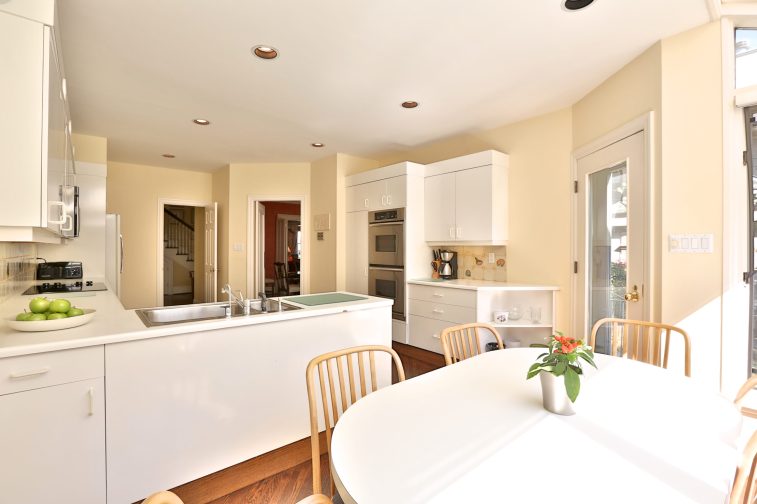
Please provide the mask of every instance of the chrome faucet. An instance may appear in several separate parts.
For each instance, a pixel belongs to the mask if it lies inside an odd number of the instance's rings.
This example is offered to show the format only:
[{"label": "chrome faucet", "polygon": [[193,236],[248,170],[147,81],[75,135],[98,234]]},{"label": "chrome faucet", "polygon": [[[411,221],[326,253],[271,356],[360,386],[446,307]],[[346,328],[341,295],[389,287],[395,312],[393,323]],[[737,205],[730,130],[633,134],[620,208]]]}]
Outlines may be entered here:
[{"label": "chrome faucet", "polygon": [[261,311],[264,312],[268,312],[268,299],[265,293],[263,292],[258,292],[258,294],[257,294],[261,301]]},{"label": "chrome faucet", "polygon": [[245,298],[240,289],[239,293],[239,297],[235,296],[231,287],[230,284],[225,284],[222,289],[222,293],[228,294],[229,302],[229,310],[227,313],[227,317],[231,317],[231,309],[232,303],[235,303],[243,309],[244,315],[250,315],[250,300]]}]

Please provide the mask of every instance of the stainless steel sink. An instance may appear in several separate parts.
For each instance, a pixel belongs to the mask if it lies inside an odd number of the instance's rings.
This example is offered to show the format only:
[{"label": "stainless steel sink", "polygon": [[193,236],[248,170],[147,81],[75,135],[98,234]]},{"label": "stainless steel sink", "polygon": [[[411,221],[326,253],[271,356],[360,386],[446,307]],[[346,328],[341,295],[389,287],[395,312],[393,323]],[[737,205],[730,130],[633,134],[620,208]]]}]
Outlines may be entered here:
[{"label": "stainless steel sink", "polygon": [[[227,317],[226,313],[230,306],[228,302],[160,307],[135,310],[145,326],[149,327],[206,320],[223,319]],[[256,299],[251,302],[251,316],[266,313],[261,310],[261,300]],[[244,316],[242,308],[235,304],[231,304],[231,317]],[[279,312],[279,301],[268,300],[269,312]],[[295,310],[301,308],[282,302],[281,311]]]}]

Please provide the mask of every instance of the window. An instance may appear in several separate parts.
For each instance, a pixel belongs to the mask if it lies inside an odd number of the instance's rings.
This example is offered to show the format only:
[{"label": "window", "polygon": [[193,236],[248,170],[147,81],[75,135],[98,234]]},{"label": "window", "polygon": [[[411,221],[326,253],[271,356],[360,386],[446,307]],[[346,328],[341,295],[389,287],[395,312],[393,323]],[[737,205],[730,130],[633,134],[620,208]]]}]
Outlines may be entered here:
[{"label": "window", "polygon": [[736,89],[756,85],[757,85],[757,28],[736,28],[735,33],[736,78]]}]

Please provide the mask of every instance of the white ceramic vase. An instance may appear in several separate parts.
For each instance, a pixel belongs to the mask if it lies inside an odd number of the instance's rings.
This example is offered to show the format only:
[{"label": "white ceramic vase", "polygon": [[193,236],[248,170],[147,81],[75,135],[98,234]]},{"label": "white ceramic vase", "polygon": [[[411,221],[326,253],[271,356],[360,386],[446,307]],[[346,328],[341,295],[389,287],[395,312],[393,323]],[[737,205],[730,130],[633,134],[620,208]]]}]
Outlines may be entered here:
[{"label": "white ceramic vase", "polygon": [[543,407],[547,410],[553,413],[567,416],[575,414],[573,404],[570,400],[565,389],[564,376],[556,376],[551,373],[543,371],[539,373],[541,382],[543,403]]}]

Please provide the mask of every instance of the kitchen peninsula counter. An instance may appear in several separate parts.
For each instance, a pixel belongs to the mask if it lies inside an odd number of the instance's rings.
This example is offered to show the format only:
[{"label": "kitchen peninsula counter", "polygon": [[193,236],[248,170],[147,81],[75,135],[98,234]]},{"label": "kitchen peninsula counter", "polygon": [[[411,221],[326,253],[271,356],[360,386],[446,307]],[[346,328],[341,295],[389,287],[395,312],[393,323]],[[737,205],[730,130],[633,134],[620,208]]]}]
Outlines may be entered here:
[{"label": "kitchen peninsula counter", "polygon": [[22,332],[11,329],[5,322],[28,308],[28,302],[36,296],[16,295],[0,305],[0,358],[131,341],[244,326],[252,326],[296,319],[330,315],[347,311],[361,310],[392,305],[392,300],[362,295],[366,299],[315,306],[308,306],[286,301],[302,309],[227,318],[189,322],[150,327],[145,326],[134,310],[124,309],[117,297],[110,291],[90,292],[47,295],[49,299],[58,298],[68,299],[74,306],[96,310],[93,320],[85,325],[68,329],[39,332]]}]

